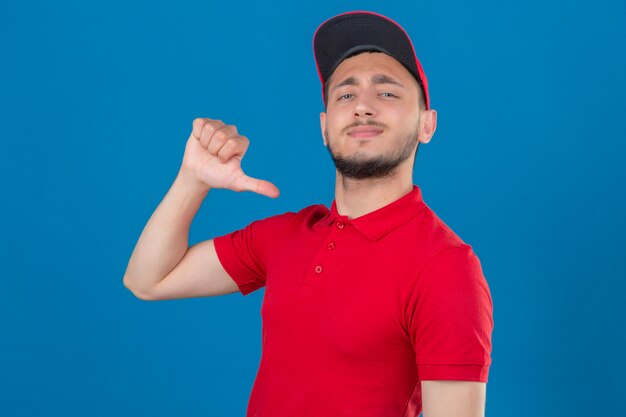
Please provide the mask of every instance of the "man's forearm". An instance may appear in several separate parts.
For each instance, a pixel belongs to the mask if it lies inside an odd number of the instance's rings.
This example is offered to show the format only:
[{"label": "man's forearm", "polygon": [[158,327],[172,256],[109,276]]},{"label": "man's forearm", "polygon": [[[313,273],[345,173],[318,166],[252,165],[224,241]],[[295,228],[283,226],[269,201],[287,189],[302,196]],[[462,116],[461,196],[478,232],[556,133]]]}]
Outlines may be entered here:
[{"label": "man's forearm", "polygon": [[205,197],[210,189],[207,185],[198,183],[190,174],[181,170],[164,198],[152,215],[145,227],[137,243],[129,261],[123,282],[126,287],[136,294],[148,293],[150,289],[172,271],[184,256],[188,248],[188,239],[190,226]]}]

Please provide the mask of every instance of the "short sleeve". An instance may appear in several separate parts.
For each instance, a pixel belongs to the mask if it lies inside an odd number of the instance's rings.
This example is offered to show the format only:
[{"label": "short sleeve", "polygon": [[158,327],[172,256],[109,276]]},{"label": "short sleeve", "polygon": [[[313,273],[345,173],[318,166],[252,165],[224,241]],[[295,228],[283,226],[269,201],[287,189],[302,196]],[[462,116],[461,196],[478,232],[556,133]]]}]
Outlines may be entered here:
[{"label": "short sleeve", "polygon": [[408,327],[412,343],[415,351],[419,380],[457,380],[487,382],[489,367],[491,363],[491,339],[493,327],[493,309],[491,295],[478,258],[469,245],[445,249],[432,257],[422,269],[410,298],[407,313]]},{"label": "short sleeve", "polygon": [[257,220],[243,228],[221,236],[216,237],[213,239],[216,252],[219,260],[223,267],[230,276],[237,284],[241,293],[246,295],[264,286],[265,286],[266,274],[265,265],[263,259],[263,250],[262,243],[264,235],[263,228],[263,220]]}]

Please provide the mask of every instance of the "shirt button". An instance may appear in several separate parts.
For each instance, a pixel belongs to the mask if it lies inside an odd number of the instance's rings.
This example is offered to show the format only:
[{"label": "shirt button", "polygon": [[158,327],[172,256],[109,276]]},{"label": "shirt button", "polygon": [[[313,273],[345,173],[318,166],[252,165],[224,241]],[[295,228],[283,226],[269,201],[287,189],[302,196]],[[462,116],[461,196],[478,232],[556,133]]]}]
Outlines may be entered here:
[{"label": "shirt button", "polygon": [[339,229],[343,229],[344,228],[344,224],[343,222],[339,222],[338,221],[337,226]]},{"label": "shirt button", "polygon": [[320,273],[322,272],[322,266],[318,265],[315,268],[315,272],[319,274]]},{"label": "shirt button", "polygon": [[335,244],[333,242],[329,242],[331,243],[328,243],[327,247],[330,251],[331,250],[335,248]]}]

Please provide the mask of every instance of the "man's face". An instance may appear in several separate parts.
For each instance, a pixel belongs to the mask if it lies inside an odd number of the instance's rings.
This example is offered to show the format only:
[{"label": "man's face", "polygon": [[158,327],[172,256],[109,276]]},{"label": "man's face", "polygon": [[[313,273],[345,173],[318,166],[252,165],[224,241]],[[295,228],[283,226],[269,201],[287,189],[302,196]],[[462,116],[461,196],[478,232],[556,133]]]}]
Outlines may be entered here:
[{"label": "man's face", "polygon": [[381,178],[392,174],[397,166],[403,163],[412,163],[418,140],[420,117],[420,110],[418,102],[418,83],[405,67],[396,60],[383,53],[362,53],[343,61],[333,73],[328,85],[328,102],[326,112],[321,114],[320,119],[325,142],[337,169],[345,177],[358,179],[371,178]]}]

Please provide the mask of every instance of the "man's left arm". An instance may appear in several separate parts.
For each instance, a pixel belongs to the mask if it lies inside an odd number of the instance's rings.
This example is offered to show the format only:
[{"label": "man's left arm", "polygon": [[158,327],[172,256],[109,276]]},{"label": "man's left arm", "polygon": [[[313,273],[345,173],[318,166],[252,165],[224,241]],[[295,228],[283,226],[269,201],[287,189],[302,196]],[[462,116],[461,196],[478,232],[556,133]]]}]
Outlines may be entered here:
[{"label": "man's left arm", "polygon": [[493,328],[493,308],[490,292],[478,258],[469,245],[444,249],[433,257],[422,270],[408,304],[407,315],[409,330],[416,356],[416,361],[421,387],[423,417],[483,417],[485,412],[486,386],[491,359],[491,336]]},{"label": "man's left arm", "polygon": [[465,381],[421,380],[422,398],[422,417],[484,417],[485,413],[486,393],[486,383],[482,382]]}]

